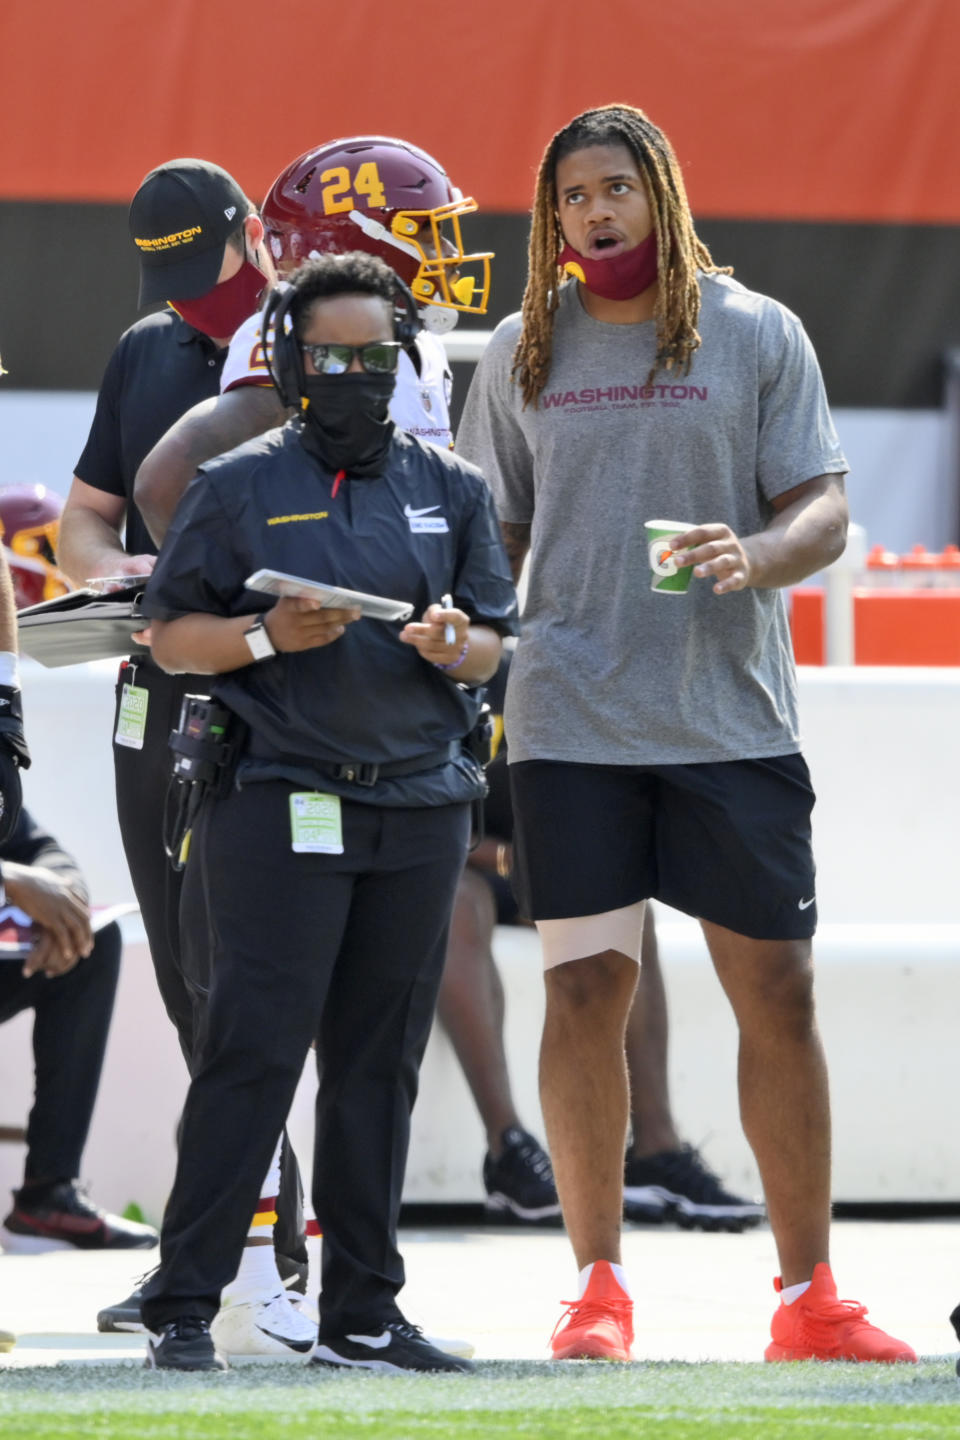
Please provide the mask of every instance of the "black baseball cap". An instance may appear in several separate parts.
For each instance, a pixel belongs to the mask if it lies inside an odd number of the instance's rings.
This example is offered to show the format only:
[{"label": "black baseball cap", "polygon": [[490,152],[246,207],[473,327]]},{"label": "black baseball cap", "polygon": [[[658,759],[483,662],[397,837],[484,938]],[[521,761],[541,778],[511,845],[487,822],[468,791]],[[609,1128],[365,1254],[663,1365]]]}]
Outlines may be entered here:
[{"label": "black baseball cap", "polygon": [[149,172],[130,203],[129,229],[140,256],[139,307],[163,300],[197,298],[215,287],[220,272],[225,242],[253,207],[235,180],[219,166],[196,158],[175,159]]}]

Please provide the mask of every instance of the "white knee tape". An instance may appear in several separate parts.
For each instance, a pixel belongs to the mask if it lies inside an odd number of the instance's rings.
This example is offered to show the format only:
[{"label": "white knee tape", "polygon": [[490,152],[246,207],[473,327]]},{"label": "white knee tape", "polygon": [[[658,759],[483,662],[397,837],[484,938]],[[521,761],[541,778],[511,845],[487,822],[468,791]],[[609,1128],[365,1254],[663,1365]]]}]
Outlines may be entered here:
[{"label": "white knee tape", "polygon": [[540,920],[536,922],[542,945],[544,969],[548,969],[560,964],[611,950],[618,951],[639,964],[645,901],[640,901],[622,908],[593,915],[563,919]]}]

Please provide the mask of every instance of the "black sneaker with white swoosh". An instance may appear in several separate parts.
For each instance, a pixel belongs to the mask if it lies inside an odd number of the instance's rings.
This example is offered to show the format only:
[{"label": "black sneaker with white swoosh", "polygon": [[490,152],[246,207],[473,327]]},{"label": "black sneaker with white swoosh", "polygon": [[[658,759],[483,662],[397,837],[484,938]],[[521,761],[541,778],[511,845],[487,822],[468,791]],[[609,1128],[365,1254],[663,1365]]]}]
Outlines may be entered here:
[{"label": "black sneaker with white swoosh", "polygon": [[350,1334],[335,1338],[323,1337],[318,1341],[309,1358],[309,1364],[324,1367],[358,1368],[390,1373],[421,1372],[472,1373],[475,1367],[468,1361],[439,1350],[426,1339],[419,1328],[402,1319],[392,1319],[370,1334]]},{"label": "black sneaker with white swoosh", "polygon": [[226,1361],[216,1351],[208,1322],[198,1317],[188,1315],[176,1318],[162,1325],[156,1333],[148,1332],[147,1353],[144,1366],[149,1369],[168,1369],[186,1371],[225,1371],[229,1368]]}]

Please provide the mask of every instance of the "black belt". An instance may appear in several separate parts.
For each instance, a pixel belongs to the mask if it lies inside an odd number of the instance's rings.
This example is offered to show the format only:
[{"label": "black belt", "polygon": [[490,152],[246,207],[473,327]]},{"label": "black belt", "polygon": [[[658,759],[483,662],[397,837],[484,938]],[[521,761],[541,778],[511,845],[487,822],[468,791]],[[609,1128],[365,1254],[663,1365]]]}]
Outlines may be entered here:
[{"label": "black belt", "polygon": [[334,766],[319,766],[310,761],[310,769],[328,778],[348,781],[364,787],[373,786],[378,780],[423,772],[437,767],[459,757],[462,752],[461,741],[452,741],[441,749],[406,760],[381,764],[370,762],[350,761]]}]

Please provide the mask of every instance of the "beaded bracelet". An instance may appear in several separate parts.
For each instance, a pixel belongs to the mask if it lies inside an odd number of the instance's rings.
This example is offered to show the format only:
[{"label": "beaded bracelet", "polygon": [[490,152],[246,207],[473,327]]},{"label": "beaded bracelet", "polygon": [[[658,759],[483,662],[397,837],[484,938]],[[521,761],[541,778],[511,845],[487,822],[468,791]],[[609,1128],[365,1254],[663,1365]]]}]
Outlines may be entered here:
[{"label": "beaded bracelet", "polygon": [[436,668],[445,671],[450,671],[458,668],[463,662],[467,655],[469,648],[469,639],[465,640],[462,648],[456,660],[448,664],[442,664],[438,662],[432,662]]}]

